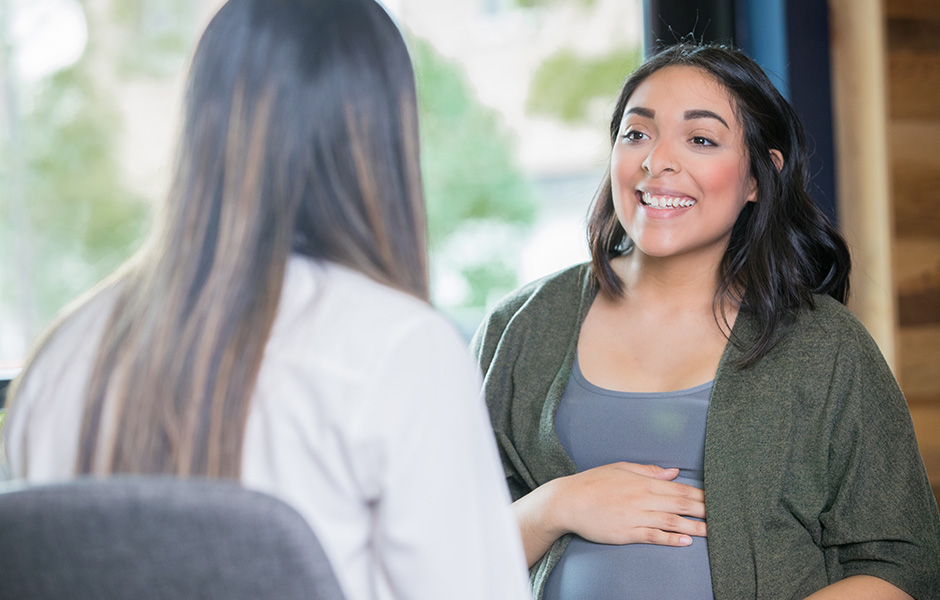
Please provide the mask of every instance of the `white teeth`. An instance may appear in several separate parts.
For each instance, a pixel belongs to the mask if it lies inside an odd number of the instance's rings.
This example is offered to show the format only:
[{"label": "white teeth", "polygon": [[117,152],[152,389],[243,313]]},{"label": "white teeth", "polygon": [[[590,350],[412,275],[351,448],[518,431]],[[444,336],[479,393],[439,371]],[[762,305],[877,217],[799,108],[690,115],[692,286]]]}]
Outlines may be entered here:
[{"label": "white teeth", "polygon": [[671,209],[689,207],[695,204],[697,201],[687,198],[681,198],[669,196],[655,196],[647,192],[643,192],[641,200],[645,205],[657,208],[667,208]]}]

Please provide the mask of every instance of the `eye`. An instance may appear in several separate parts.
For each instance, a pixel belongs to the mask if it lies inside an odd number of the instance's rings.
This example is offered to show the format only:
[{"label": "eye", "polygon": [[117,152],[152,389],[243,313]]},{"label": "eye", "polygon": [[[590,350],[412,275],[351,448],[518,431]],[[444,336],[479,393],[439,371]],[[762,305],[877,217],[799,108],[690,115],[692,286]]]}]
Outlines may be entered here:
[{"label": "eye", "polygon": [[630,142],[634,142],[641,141],[649,138],[646,134],[636,129],[631,129],[624,132],[621,137],[626,140]]},{"label": "eye", "polygon": [[693,145],[704,146],[717,146],[718,144],[712,140],[703,136],[693,136],[690,140]]}]

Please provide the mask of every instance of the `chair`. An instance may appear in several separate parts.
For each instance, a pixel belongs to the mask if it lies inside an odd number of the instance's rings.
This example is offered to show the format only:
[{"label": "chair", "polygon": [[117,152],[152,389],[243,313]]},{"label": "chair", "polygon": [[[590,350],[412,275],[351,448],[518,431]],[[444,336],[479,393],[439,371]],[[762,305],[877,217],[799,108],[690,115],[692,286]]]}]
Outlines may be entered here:
[{"label": "chair", "polygon": [[280,600],[343,600],[340,588],[316,535],[298,512],[277,498],[243,488],[237,483],[196,479],[182,480],[165,477],[115,477],[108,479],[80,479],[65,483],[19,488],[14,481],[6,483],[0,496],[0,598],[7,600],[154,600],[159,599],[242,600],[268,598]]}]

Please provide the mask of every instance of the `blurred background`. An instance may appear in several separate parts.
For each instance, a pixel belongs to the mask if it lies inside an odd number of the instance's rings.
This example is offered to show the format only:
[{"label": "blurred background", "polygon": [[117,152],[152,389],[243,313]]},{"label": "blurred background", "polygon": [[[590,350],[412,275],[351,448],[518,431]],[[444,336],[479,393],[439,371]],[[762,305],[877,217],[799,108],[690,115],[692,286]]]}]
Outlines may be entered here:
[{"label": "blurred background", "polygon": [[[424,170],[428,203],[433,300],[470,335],[487,307],[518,284],[587,258],[582,222],[605,165],[607,119],[622,78],[636,65],[642,51],[641,0],[389,0],[385,5],[400,22],[412,48],[418,81]],[[100,279],[136,249],[146,231],[152,205],[163,197],[169,179],[186,66],[197,36],[223,0],[0,0],[4,36],[0,65],[4,75],[2,159],[3,202],[0,217],[2,264],[0,275],[0,361],[18,361],[35,335],[64,304]]]},{"label": "blurred background", "polygon": [[[904,389],[934,489],[940,489],[940,95],[940,3],[935,0],[385,0],[385,5],[400,23],[412,49],[418,81],[424,174],[428,207],[433,302],[469,337],[488,308],[515,286],[587,258],[583,222],[608,158],[607,122],[619,85],[648,49],[691,33],[698,39],[734,42],[758,60],[801,115],[813,142],[814,198],[841,226],[853,250],[852,308],[873,334]],[[127,258],[143,240],[153,205],[162,199],[169,180],[185,71],[194,42],[222,0],[0,0],[0,385],[14,373],[33,339],[62,307]]]}]

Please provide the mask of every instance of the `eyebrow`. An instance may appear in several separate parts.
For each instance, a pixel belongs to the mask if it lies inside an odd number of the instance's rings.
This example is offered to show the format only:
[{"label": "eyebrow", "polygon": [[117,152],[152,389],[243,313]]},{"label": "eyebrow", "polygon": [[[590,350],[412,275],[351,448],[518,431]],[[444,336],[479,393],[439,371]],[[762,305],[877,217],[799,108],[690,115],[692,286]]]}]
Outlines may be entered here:
[{"label": "eyebrow", "polygon": [[626,114],[635,114],[639,116],[644,118],[653,119],[655,115],[655,111],[647,108],[641,107],[632,107],[626,111]]},{"label": "eyebrow", "polygon": [[[717,120],[730,130],[730,127],[724,118],[712,111],[703,109],[686,110],[683,116],[685,120],[692,120],[705,118],[709,118]],[[651,119],[655,118],[655,111],[644,107],[630,107],[625,114],[635,114],[641,117]]]},{"label": "eyebrow", "polygon": [[730,130],[730,127],[726,121],[719,115],[709,110],[697,109],[699,110],[689,110],[684,113],[684,120],[692,120],[696,119],[709,118],[717,120]]}]

